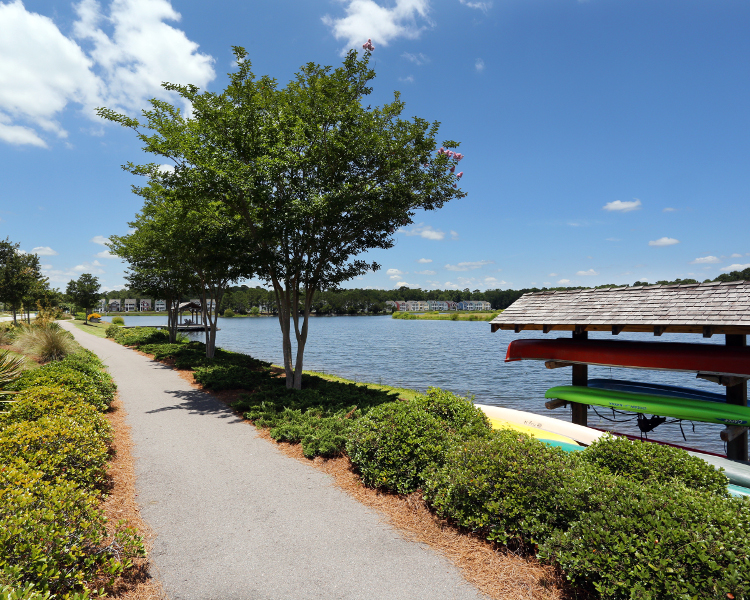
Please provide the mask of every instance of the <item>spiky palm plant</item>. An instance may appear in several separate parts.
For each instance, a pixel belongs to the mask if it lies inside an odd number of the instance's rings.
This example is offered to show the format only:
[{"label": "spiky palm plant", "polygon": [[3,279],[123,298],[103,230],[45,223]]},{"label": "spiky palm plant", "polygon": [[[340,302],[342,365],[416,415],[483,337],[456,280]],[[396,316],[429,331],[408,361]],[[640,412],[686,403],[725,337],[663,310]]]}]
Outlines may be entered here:
[{"label": "spiky palm plant", "polygon": [[[25,360],[23,356],[15,356],[7,350],[0,351],[0,396],[13,394],[14,392],[5,391],[5,387],[14,382],[21,374]],[[10,402],[7,400],[0,400],[0,402]]]}]

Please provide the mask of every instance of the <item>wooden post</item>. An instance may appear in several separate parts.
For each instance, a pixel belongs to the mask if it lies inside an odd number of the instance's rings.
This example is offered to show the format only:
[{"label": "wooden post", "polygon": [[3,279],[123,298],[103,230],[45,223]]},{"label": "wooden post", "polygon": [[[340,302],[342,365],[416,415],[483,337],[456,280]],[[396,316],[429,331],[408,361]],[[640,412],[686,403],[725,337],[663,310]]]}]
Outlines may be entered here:
[{"label": "wooden post", "polygon": [[[572,367],[572,385],[577,386],[588,386],[588,365],[580,365],[574,364]],[[587,413],[588,405],[577,403],[571,403],[572,415],[572,423],[580,425],[587,426]],[[573,331],[573,339],[578,340],[584,340],[588,339],[588,331],[582,331],[578,332]]]},{"label": "wooden post", "polygon": [[[746,432],[727,443],[727,457],[730,459],[748,461],[748,434]],[[743,406],[747,406],[747,380],[742,380],[742,382],[726,387],[726,394],[727,404],[731,404]],[[726,334],[726,346],[743,347],[747,345],[746,336],[739,334]]]}]

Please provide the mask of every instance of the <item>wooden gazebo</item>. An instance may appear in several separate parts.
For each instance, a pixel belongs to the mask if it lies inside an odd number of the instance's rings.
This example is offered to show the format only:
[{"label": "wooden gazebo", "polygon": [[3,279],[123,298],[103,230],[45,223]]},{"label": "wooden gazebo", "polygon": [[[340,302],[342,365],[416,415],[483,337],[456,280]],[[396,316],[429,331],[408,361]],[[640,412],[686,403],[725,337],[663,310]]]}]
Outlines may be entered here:
[{"label": "wooden gazebo", "polygon": [[[202,308],[200,304],[192,301],[180,303],[178,306],[178,311],[179,319],[178,326],[186,326],[203,325],[202,320]],[[190,319],[188,323],[185,323],[183,316],[185,312],[190,312]]]},{"label": "wooden gazebo", "polygon": [[[560,291],[548,291],[525,294],[490,322],[492,332],[502,329],[518,332],[525,330],[537,330],[544,333],[570,331],[574,339],[588,339],[588,331],[607,331],[617,335],[622,332],[648,332],[658,336],[664,333],[698,333],[708,338],[714,335],[724,335],[727,346],[746,346],[746,337],[750,332],[750,281],[737,281],[665,286],[661,285]],[[726,382],[726,397],[729,404],[747,405],[747,379],[732,378]],[[727,454],[730,459],[748,460],[748,435],[746,431],[727,443]],[[573,365],[572,384],[582,386],[588,385],[588,365]],[[587,406],[572,403],[573,423],[587,425]]]}]

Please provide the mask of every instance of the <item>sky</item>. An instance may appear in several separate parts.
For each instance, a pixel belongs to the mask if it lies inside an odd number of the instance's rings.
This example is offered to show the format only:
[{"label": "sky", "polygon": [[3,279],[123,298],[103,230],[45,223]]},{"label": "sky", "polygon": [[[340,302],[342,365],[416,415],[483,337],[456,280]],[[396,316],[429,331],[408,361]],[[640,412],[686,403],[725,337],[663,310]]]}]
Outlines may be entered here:
[{"label": "sky", "polygon": [[72,3],[47,0],[0,0],[0,235],[39,255],[50,286],[62,289],[84,272],[98,276],[104,290],[122,289],[126,266],[103,245],[110,235],[124,235],[143,202],[130,189],[143,181],[123,171],[121,164],[152,162],[131,131],[99,119],[93,110],[101,105],[137,116],[152,97],[179,102],[161,88],[161,82],[188,83],[220,93],[233,66],[232,46],[246,47],[256,75],[268,74],[284,85],[307,62],[338,66],[346,50],[373,39],[373,105],[389,102],[397,89],[406,103],[404,114],[441,122],[439,140],[461,141],[464,199],[453,200],[437,211],[418,212],[413,225],[397,232],[394,248],[367,253],[383,268],[350,281],[346,287],[480,289],[617,284],[680,278],[712,279],[723,272],[750,268],[750,110],[750,4],[745,0],[339,0],[310,1],[84,0]]}]

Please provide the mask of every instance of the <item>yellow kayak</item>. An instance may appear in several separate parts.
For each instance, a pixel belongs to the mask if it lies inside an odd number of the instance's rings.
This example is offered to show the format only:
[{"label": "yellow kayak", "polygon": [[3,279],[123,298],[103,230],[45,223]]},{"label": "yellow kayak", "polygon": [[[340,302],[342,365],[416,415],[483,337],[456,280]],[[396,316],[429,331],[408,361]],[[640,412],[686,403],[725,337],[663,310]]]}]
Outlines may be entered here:
[{"label": "yellow kayak", "polygon": [[574,439],[566,436],[553,433],[537,428],[519,424],[496,418],[488,417],[493,429],[508,429],[526,434],[539,439],[568,443],[568,444],[579,445]]}]

